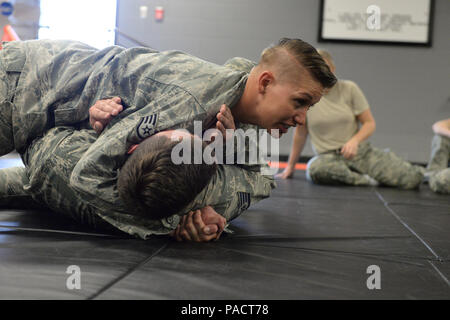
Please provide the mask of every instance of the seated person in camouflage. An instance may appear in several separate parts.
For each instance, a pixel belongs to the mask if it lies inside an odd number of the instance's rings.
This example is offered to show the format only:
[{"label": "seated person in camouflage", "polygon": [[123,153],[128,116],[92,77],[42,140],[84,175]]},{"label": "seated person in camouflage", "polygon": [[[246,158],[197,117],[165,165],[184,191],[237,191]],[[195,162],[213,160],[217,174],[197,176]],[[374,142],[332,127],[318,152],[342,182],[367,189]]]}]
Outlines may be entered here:
[{"label": "seated person in camouflage", "polygon": [[[313,148],[317,155],[308,162],[306,175],[308,179],[317,184],[342,184],[364,186],[380,184],[405,189],[417,188],[422,181],[424,168],[410,164],[389,151],[384,151],[373,147],[366,141],[375,131],[375,121],[371,113],[368,102],[360,89],[354,82],[347,80],[338,80],[337,84],[326,93],[318,104],[307,113],[306,126],[297,126],[293,140],[292,148],[287,168],[275,177],[285,179],[293,175],[295,165],[305,143],[308,133],[310,134]],[[326,51],[318,50],[334,74],[335,66],[330,54]]]},{"label": "seated person in camouflage", "polygon": [[[115,117],[96,140],[92,140],[71,170],[66,170],[66,183],[103,220],[123,231],[144,238],[152,234],[166,234],[176,229],[181,219],[177,214],[159,221],[157,226],[141,221],[129,214],[118,196],[117,187],[118,174],[127,157],[129,147],[159,132],[172,129],[192,129],[195,120],[201,121],[205,130],[215,126],[219,109],[224,104],[230,108],[237,127],[244,128],[254,126],[286,132],[288,127],[303,123],[307,108],[320,99],[323,89],[332,86],[336,80],[323,60],[309,44],[297,39],[282,39],[279,44],[264,51],[258,65],[244,59],[236,58],[221,66],[208,62],[178,51],[159,52],[146,48],[125,49],[117,46],[98,50],[77,42],[40,40],[8,43],[0,54],[2,89],[0,116],[2,123],[0,127],[0,152],[4,154],[15,149],[24,155],[30,143],[54,126],[70,126],[78,130],[89,127],[88,108],[96,101],[118,95],[125,110]],[[273,179],[260,173],[260,165],[225,166],[219,166],[211,182],[199,195],[201,200],[215,199],[214,210],[229,221],[246,209],[248,205],[268,196],[274,185]],[[42,181],[35,184],[39,190],[46,181],[51,186],[44,173],[39,176]],[[47,205],[58,200],[56,196],[47,198]]]},{"label": "seated person in camouflage", "polygon": [[448,119],[439,121],[433,124],[432,129],[435,134],[432,140],[431,153],[429,162],[427,166],[425,175],[428,180],[429,185],[432,191],[440,193],[450,194],[450,168],[448,167],[448,163],[450,156],[450,118]]}]

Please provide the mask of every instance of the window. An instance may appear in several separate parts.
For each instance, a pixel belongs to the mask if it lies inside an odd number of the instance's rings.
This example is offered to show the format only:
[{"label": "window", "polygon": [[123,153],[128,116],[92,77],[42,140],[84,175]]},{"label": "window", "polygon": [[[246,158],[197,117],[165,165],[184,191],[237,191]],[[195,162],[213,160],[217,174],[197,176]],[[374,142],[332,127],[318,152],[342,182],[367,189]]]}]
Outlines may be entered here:
[{"label": "window", "polygon": [[80,41],[92,46],[100,49],[114,44],[115,34],[114,32],[116,20],[116,0],[41,0],[41,10],[39,39],[67,39]]}]

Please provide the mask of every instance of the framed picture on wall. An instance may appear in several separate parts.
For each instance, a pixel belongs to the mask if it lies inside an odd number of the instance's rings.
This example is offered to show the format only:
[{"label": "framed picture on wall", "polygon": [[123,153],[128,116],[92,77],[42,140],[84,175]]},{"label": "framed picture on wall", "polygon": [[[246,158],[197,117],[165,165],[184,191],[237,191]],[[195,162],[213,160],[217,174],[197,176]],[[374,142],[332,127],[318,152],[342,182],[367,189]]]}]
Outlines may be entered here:
[{"label": "framed picture on wall", "polygon": [[321,0],[318,42],[343,42],[377,44],[414,45],[419,46],[431,46],[434,0]]}]

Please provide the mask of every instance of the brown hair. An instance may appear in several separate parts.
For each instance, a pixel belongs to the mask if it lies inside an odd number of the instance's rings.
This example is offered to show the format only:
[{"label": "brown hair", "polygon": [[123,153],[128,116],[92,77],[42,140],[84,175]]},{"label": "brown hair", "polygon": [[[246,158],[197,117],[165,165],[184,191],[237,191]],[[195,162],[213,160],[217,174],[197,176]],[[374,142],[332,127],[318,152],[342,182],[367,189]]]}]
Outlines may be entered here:
[{"label": "brown hair", "polygon": [[[207,185],[217,170],[216,164],[208,165],[204,163],[198,164],[174,164],[171,157],[173,147],[179,143],[164,136],[154,136],[143,141],[127,160],[120,171],[117,184],[119,195],[133,214],[145,216],[154,219],[160,219],[177,213],[190,203]],[[194,144],[192,139],[191,145],[193,149]],[[192,148],[191,155],[195,152]]]},{"label": "brown hair", "polygon": [[318,52],[327,63],[333,67],[335,66],[334,61],[330,53],[327,51],[323,49],[317,49]]},{"label": "brown hair", "polygon": [[327,64],[315,48],[305,41],[298,39],[283,38],[275,45],[273,45],[262,52],[259,64],[261,65],[266,64],[280,64],[280,60],[283,65],[282,75],[293,73],[292,63],[289,63],[289,58],[279,56],[284,54],[286,57],[286,52],[298,63],[304,68],[308,70],[312,76],[314,78],[321,84],[323,88],[331,88],[337,81],[336,77],[330,70]]}]

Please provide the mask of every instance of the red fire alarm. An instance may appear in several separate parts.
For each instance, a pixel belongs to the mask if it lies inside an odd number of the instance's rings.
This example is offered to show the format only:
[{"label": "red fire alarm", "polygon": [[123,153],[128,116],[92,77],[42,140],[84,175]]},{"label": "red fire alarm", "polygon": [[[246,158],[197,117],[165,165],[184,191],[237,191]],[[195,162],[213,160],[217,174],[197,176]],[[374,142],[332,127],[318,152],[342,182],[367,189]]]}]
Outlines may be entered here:
[{"label": "red fire alarm", "polygon": [[164,8],[162,6],[159,6],[155,7],[155,20],[158,21],[162,21],[164,18]]}]

